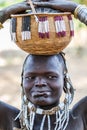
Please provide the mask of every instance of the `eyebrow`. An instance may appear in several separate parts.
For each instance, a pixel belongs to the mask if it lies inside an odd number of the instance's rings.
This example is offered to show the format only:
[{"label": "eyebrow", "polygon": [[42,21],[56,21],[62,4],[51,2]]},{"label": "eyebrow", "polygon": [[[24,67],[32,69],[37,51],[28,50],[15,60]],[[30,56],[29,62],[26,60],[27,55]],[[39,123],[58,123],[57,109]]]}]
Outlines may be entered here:
[{"label": "eyebrow", "polygon": [[44,72],[43,74],[43,72],[39,73],[40,72],[26,72],[28,73],[24,72],[23,75],[23,76],[28,75],[33,75],[42,74],[46,75],[50,74],[54,74],[58,75],[59,74],[57,70],[57,72],[51,71],[46,72],[48,71]]}]

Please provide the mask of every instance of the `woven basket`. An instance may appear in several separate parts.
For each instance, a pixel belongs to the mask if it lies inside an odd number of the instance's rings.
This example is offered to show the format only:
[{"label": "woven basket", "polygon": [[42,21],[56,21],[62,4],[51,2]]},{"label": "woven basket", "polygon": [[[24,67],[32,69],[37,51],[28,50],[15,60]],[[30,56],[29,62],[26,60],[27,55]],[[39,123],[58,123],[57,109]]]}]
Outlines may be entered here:
[{"label": "woven basket", "polygon": [[[16,32],[14,40],[18,47],[19,47],[23,50],[31,54],[42,55],[50,55],[55,54],[60,52],[70,43],[72,35],[73,30],[71,25],[71,21],[68,16],[72,15],[69,13],[49,13],[45,14],[43,13],[39,14],[39,13],[37,14],[25,14],[11,15],[11,17],[16,19],[16,26],[15,28]],[[46,17],[47,17],[49,24],[49,37],[47,37],[41,38],[38,33],[38,27],[39,22],[36,22],[35,17],[36,16],[37,18]],[[26,16],[28,17],[29,15],[30,21],[31,21],[29,27],[30,25],[30,29],[31,37],[30,39],[23,40],[22,35],[22,23],[23,25],[22,21],[23,17],[27,17]],[[59,17],[60,15],[63,19],[63,23],[65,24],[65,35],[63,36],[58,36],[56,31],[54,17]]]}]

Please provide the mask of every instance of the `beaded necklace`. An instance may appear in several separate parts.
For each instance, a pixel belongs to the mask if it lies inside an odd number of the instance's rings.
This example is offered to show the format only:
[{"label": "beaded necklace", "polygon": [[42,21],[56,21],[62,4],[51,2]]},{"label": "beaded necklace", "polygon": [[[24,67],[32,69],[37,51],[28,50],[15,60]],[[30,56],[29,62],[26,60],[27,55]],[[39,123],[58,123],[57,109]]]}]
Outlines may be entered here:
[{"label": "beaded necklace", "polygon": [[55,124],[54,130],[65,130],[68,124],[69,120],[69,105],[71,104],[73,97],[73,91],[70,90],[74,90],[73,89],[70,82],[69,78],[67,76],[66,80],[67,78],[67,86],[66,91],[65,98],[63,102],[58,104],[58,106],[54,107],[53,108],[49,110],[45,110],[40,108],[36,108],[31,102],[27,101],[26,97],[23,91],[22,95],[23,93],[22,97],[23,95],[22,99],[23,103],[22,101],[22,108],[20,114],[17,116],[20,118],[21,128],[23,130],[33,130],[34,126],[35,116],[36,114],[43,115],[43,117],[41,122],[40,129],[38,130],[44,130],[45,121],[47,120],[48,122],[48,128],[46,129],[51,130],[51,124],[52,126],[50,116],[54,114],[55,114],[55,118],[56,122],[54,122]]},{"label": "beaded necklace", "polygon": [[[65,59],[64,60],[65,67],[65,71],[64,75],[65,75],[64,81],[64,85],[63,89],[65,94],[65,98],[63,102],[58,104],[58,106],[56,106],[48,110],[46,110],[39,108],[35,107],[35,105],[30,102],[27,98],[25,94],[24,89],[21,83],[22,89],[22,106],[21,110],[19,114],[16,118],[15,121],[18,117],[20,119],[21,129],[22,130],[34,130],[35,117],[37,114],[42,115],[42,120],[39,122],[42,122],[38,125],[41,127],[37,130],[44,130],[46,120],[48,124],[46,128],[48,129],[46,130],[66,130],[67,126],[69,122],[69,106],[71,103],[73,99],[74,93],[74,89],[71,82],[70,78],[68,74],[68,71],[66,66]],[[53,122],[51,124],[51,115],[55,114],[53,115],[55,115],[55,122]],[[54,123],[55,127],[51,129],[51,127],[53,123]]]}]

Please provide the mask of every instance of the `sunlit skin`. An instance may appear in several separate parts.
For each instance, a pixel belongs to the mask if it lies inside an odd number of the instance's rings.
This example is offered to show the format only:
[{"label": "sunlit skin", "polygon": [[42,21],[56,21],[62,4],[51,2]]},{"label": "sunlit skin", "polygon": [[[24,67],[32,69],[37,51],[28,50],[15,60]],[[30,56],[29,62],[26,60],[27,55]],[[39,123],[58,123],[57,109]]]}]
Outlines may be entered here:
[{"label": "sunlit skin", "polygon": [[46,57],[38,56],[29,56],[29,58],[28,58],[24,68],[23,79],[23,87],[25,91],[27,98],[27,99],[37,106],[39,107],[43,107],[45,109],[52,108],[54,106],[58,105],[60,97],[62,93],[64,83],[64,79],[63,68],[61,63],[56,56],[44,56]]}]

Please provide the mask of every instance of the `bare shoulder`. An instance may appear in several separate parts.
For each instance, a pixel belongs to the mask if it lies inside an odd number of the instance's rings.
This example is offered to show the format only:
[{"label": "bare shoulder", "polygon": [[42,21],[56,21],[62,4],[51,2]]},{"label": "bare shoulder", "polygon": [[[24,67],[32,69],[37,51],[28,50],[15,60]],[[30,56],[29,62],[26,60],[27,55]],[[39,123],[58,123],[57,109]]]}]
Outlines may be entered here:
[{"label": "bare shoulder", "polygon": [[[82,130],[87,130],[87,96],[83,98],[78,102],[74,105],[71,111],[71,116],[73,121],[75,121],[74,124],[76,123],[82,128],[78,128]],[[78,130],[77,128],[76,130]]]},{"label": "bare shoulder", "polygon": [[[9,108],[9,107],[14,107],[2,101],[0,101],[0,108],[5,108],[6,107],[6,108]],[[15,108],[15,107],[14,108]]]},{"label": "bare shoulder", "polygon": [[[0,121],[0,129],[5,130],[7,129],[12,130],[12,129],[14,126],[19,127],[20,127],[19,121],[17,119],[16,123],[14,120],[20,111],[19,109],[8,104],[4,102],[0,101],[0,118],[1,116]],[[6,122],[7,122],[7,123],[6,124]]]},{"label": "bare shoulder", "polygon": [[[8,114],[13,115],[14,118],[17,114],[18,114],[20,110],[17,108],[8,104],[4,102],[0,101],[0,115],[4,114]],[[4,113],[3,114],[3,112],[4,112]]]},{"label": "bare shoulder", "polygon": [[85,97],[80,100],[80,101],[75,104],[72,110],[73,111],[75,111],[78,115],[80,111],[80,114],[87,114],[87,96],[85,96]]}]

